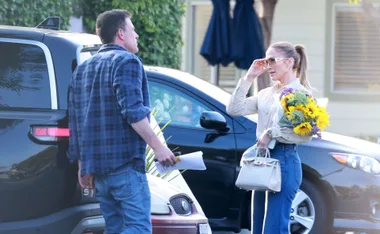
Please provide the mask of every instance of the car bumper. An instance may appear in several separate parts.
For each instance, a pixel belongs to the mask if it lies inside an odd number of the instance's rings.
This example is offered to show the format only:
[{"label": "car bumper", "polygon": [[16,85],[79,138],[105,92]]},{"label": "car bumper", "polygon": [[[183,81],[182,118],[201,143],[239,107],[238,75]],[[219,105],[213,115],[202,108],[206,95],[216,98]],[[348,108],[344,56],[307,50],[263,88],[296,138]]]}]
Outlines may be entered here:
[{"label": "car bumper", "polygon": [[334,224],[333,226],[335,231],[339,233],[354,232],[364,233],[368,234],[372,234],[379,233],[380,227],[380,221],[372,221],[360,219],[340,219],[336,218],[338,219],[334,219]]},{"label": "car bumper", "polygon": [[203,215],[197,214],[193,214],[188,216],[180,216],[176,215],[172,216],[166,216],[152,215],[153,233],[158,234],[169,234],[173,233],[194,234],[209,234],[205,230],[208,226],[208,220]]},{"label": "car bumper", "polygon": [[[99,208],[99,204],[95,203],[71,208],[62,211],[45,217],[32,220],[3,223],[0,222],[0,233],[15,234],[21,234],[26,233],[30,234],[45,233],[65,234],[69,233],[74,234],[97,234],[103,233],[105,226],[105,222],[102,216]],[[209,232],[204,231],[208,225],[208,219],[204,216],[198,213],[197,213],[186,216],[180,216],[175,214],[167,215],[152,215],[153,234],[175,234],[179,233],[188,234],[209,234]]]},{"label": "car bumper", "polygon": [[[155,234],[179,234],[177,233],[186,234],[209,234],[205,231],[208,226],[208,221],[203,215],[195,214],[184,217],[180,216],[153,215],[152,214],[152,218],[153,232]],[[85,233],[90,234],[103,232],[105,225],[104,218],[101,216],[95,216],[93,217],[89,217],[82,220],[78,224],[75,228],[72,233],[79,234]]]},{"label": "car bumper", "polygon": [[379,234],[380,226],[380,177],[369,174],[362,171],[356,170],[349,168],[345,168],[337,172],[324,177],[325,181],[332,186],[332,191],[333,191],[331,204],[333,205],[334,213],[334,224],[333,226],[335,230],[352,231],[362,231],[366,234],[365,230],[370,231],[376,230]]}]

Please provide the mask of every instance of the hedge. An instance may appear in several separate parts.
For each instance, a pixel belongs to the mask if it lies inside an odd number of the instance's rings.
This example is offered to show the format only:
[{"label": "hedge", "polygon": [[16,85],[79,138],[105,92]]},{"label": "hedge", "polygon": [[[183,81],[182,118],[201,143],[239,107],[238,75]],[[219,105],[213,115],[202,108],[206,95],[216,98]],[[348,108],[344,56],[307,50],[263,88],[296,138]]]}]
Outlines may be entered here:
[{"label": "hedge", "polygon": [[21,26],[34,27],[50,16],[60,16],[61,20],[61,29],[67,29],[69,25],[69,19],[72,14],[72,0],[8,0],[1,0],[0,9],[0,24],[6,25]]},{"label": "hedge", "polygon": [[132,21],[139,36],[138,42],[140,50],[138,54],[143,60],[144,64],[176,68],[180,68],[180,52],[183,44],[181,38],[181,20],[184,13],[184,0],[178,0],[114,0],[110,1],[104,0],[75,0],[80,7],[75,7],[77,15],[83,15],[85,26],[88,32],[94,33],[96,18],[99,14],[107,10],[116,9],[127,9],[132,15]]}]

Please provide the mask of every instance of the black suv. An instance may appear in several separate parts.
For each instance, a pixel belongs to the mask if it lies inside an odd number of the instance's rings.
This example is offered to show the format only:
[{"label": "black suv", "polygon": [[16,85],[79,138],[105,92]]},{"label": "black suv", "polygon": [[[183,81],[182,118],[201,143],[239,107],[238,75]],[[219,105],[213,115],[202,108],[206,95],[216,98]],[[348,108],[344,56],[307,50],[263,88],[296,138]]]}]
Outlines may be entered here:
[{"label": "black suv", "polygon": [[[66,157],[68,131],[66,110],[67,106],[67,89],[73,71],[78,63],[77,54],[81,51],[80,40],[84,40],[89,43],[94,39],[89,35],[78,35],[40,29],[0,26],[0,140],[1,144],[0,161],[0,233],[30,233],[37,232],[39,227],[43,233],[56,233],[57,223],[63,233],[70,233],[78,221],[86,217],[100,214],[99,208],[90,203],[86,204],[82,191],[77,189],[77,167],[69,163]],[[17,223],[24,220],[39,219],[32,222]],[[66,208],[71,208],[65,213],[59,213]],[[55,216],[47,216],[55,213]],[[16,230],[20,232],[10,232]]]}]

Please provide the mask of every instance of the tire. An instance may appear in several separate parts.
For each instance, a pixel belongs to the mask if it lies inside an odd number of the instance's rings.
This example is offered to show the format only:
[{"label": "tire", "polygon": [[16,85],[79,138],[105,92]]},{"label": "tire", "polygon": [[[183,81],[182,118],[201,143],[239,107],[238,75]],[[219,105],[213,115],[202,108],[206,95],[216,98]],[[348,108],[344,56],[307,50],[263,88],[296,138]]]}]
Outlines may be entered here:
[{"label": "tire", "polygon": [[331,224],[330,219],[331,215],[328,210],[326,201],[323,195],[317,186],[311,182],[305,179],[303,179],[300,189],[296,195],[292,205],[292,211],[290,221],[290,229],[292,234],[312,234],[331,233]]}]

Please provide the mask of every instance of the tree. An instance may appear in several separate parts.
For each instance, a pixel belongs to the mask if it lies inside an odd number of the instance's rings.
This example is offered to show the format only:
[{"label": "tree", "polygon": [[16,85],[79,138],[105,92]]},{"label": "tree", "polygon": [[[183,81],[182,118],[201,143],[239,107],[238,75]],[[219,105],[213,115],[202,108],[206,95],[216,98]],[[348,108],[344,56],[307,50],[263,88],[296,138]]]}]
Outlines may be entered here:
[{"label": "tree", "polygon": [[[272,35],[273,21],[274,14],[276,5],[278,0],[260,0],[262,1],[263,9],[263,13],[261,17],[260,18],[262,28],[264,39],[264,44],[266,50],[269,46],[271,42]],[[267,73],[263,73],[258,80],[258,89],[260,90],[270,86],[270,79]]]},{"label": "tree", "polygon": [[145,64],[175,68],[180,68],[180,53],[182,44],[181,31],[181,18],[184,14],[185,6],[182,0],[136,0],[132,1],[118,0],[107,1],[89,0],[73,0],[74,11],[75,15],[83,15],[84,22],[87,32],[94,33],[95,29],[96,19],[99,14],[105,11],[113,9],[126,9],[133,15],[132,18],[133,23],[136,28],[139,35],[139,51],[138,55],[142,58]]},{"label": "tree", "polygon": [[270,44],[272,35],[273,21],[274,14],[276,5],[278,1],[279,0],[262,0],[263,10],[263,14],[260,18],[263,32],[264,38],[264,42],[265,48],[268,48]]},{"label": "tree", "polygon": [[69,19],[72,14],[72,7],[71,9],[72,0],[36,0],[32,1],[14,0],[1,0],[0,9],[0,24],[8,25],[21,26],[34,27],[50,16],[59,16],[61,19],[61,29],[67,29],[69,25]]}]

